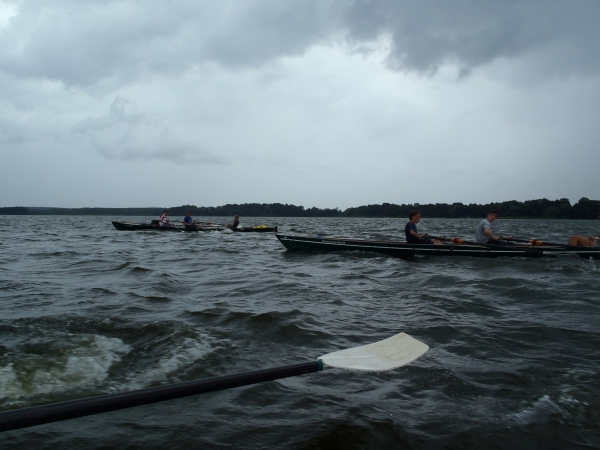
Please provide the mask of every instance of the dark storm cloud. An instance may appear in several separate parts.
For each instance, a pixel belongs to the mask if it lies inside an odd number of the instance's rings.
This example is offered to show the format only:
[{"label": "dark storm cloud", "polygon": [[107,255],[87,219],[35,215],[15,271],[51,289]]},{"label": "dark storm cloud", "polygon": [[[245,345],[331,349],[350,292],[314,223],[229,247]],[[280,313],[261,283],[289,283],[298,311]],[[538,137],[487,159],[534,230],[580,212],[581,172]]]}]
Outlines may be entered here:
[{"label": "dark storm cloud", "polygon": [[575,2],[557,1],[532,2],[527,1],[484,2],[478,0],[418,1],[379,0],[363,1],[305,1],[283,2],[272,0],[237,2],[150,1],[146,2],[82,1],[54,1],[50,3],[39,0],[19,3],[18,12],[0,31],[0,70],[19,77],[46,78],[77,86],[93,85],[103,80],[110,85],[134,82],[150,73],[177,74],[210,60],[230,68],[257,67],[273,59],[301,54],[314,45],[328,45],[344,37],[355,49],[384,37],[391,40],[391,50],[387,61],[390,68],[431,75],[441,66],[448,63],[456,65],[463,77],[475,69],[499,58],[525,58],[540,68],[537,77],[598,72],[600,64],[597,56],[598,34],[596,19],[600,12],[600,2],[588,0]]},{"label": "dark storm cloud", "polygon": [[61,81],[68,85],[89,85],[106,78],[135,81],[146,71],[162,72],[179,71],[186,65],[176,42],[191,15],[183,3],[179,8],[170,8],[166,2],[157,2],[145,4],[107,1],[77,2],[59,0],[51,4],[41,1],[24,2],[19,5],[18,13],[0,33],[0,67],[7,72],[20,77],[44,78]]},{"label": "dark storm cloud", "polygon": [[340,6],[336,2],[316,0],[292,2],[262,1],[247,4],[242,11],[231,15],[231,19],[209,37],[205,43],[202,56],[231,67],[250,66],[259,66],[273,58],[300,55],[313,45],[326,41],[341,27]]},{"label": "dark storm cloud", "polygon": [[143,2],[88,2],[56,1],[51,4],[41,1],[25,2],[19,5],[19,12],[0,33],[0,70],[21,77],[44,78],[63,81],[66,85],[91,85],[107,79],[113,84],[130,83],[149,73],[177,74],[201,63],[215,61],[227,67],[258,66],[273,58],[299,54],[328,35],[325,24],[330,27],[336,23],[325,17],[325,6],[315,0],[295,3],[257,1],[240,3],[222,2],[211,4],[180,0],[175,4],[165,1]]},{"label": "dark storm cloud", "polygon": [[562,1],[529,2],[525,1],[485,2],[473,0],[422,1],[416,2],[387,0],[355,1],[344,13],[349,38],[357,43],[375,39],[380,35],[389,36],[392,42],[392,47],[388,60],[389,66],[396,69],[413,70],[427,74],[435,73],[440,66],[446,63],[454,64],[460,67],[463,76],[472,70],[500,58],[530,57],[536,52],[547,52],[541,59],[546,60],[543,69],[548,70],[545,75],[566,74],[574,72],[595,73],[600,69],[600,61],[596,50],[600,36],[595,18],[599,17],[600,2],[592,1],[572,2]]}]

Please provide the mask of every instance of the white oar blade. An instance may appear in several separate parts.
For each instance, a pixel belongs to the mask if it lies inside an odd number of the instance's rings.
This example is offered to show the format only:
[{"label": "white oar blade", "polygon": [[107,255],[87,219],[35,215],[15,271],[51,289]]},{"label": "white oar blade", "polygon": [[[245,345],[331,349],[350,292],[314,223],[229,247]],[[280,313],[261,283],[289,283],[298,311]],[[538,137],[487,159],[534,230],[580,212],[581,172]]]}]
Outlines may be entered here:
[{"label": "white oar blade", "polygon": [[430,348],[427,345],[413,338],[404,332],[378,342],[371,344],[335,352],[324,355],[319,358],[325,365],[325,368],[339,368],[352,370],[373,371],[382,371],[391,370],[408,364],[420,357]]}]

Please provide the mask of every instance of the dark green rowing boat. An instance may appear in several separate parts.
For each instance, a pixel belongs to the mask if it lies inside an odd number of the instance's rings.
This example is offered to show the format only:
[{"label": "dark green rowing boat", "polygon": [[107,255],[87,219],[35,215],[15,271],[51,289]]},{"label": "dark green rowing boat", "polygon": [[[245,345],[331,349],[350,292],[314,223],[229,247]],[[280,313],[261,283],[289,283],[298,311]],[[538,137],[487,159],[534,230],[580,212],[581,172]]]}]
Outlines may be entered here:
[{"label": "dark green rowing boat", "polygon": [[327,252],[342,251],[355,251],[374,252],[397,257],[411,257],[417,255],[491,257],[531,257],[535,258],[544,257],[573,256],[588,258],[600,259],[600,247],[551,246],[513,245],[502,246],[498,245],[457,244],[451,243],[441,245],[425,244],[413,244],[397,241],[382,241],[336,238],[326,238],[294,235],[276,234],[277,239],[290,251],[323,251]]},{"label": "dark green rowing boat", "polygon": [[[150,223],[132,223],[111,221],[113,225],[117,230],[124,231],[141,231],[182,232],[195,232],[222,231],[228,228],[228,227],[222,225],[208,224],[200,224],[192,226],[179,225],[167,226],[163,227],[159,226],[158,220],[154,220]],[[265,225],[259,225],[257,226],[249,226],[232,229],[233,232],[256,232],[260,233],[267,232],[277,232],[277,227],[269,227]]]},{"label": "dark green rowing boat", "polygon": [[222,225],[201,225],[189,227],[179,225],[177,226],[168,226],[160,227],[156,219],[149,224],[120,222],[112,221],[113,226],[118,230],[123,231],[150,231],[173,232],[198,232],[221,231],[226,228]]}]

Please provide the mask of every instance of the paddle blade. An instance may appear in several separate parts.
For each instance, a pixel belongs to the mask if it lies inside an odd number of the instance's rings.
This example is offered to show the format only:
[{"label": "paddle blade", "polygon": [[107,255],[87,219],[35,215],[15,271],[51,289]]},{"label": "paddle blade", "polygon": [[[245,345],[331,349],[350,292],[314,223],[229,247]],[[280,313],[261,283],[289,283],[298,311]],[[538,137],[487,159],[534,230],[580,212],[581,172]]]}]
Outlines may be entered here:
[{"label": "paddle blade", "polygon": [[319,358],[325,365],[325,368],[339,368],[352,370],[373,371],[385,371],[394,369],[410,363],[424,354],[429,348],[427,345],[419,341],[404,333],[399,334],[375,343],[331,353],[324,355]]}]

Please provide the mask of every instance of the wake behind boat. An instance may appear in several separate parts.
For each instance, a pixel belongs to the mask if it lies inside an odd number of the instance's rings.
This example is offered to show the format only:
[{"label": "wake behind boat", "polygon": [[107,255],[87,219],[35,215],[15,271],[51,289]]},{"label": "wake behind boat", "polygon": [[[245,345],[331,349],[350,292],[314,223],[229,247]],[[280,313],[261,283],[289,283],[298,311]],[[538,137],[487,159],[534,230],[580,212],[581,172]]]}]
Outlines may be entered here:
[{"label": "wake behind boat", "polygon": [[347,251],[359,251],[380,253],[396,257],[412,257],[416,255],[449,256],[496,257],[530,257],[537,258],[542,257],[575,256],[586,258],[600,259],[600,247],[586,247],[543,245],[513,245],[509,246],[497,245],[485,245],[461,243],[444,243],[440,245],[410,243],[399,241],[383,241],[337,238],[327,238],[282,234],[276,233],[276,237],[288,251],[322,251],[326,252]]}]

